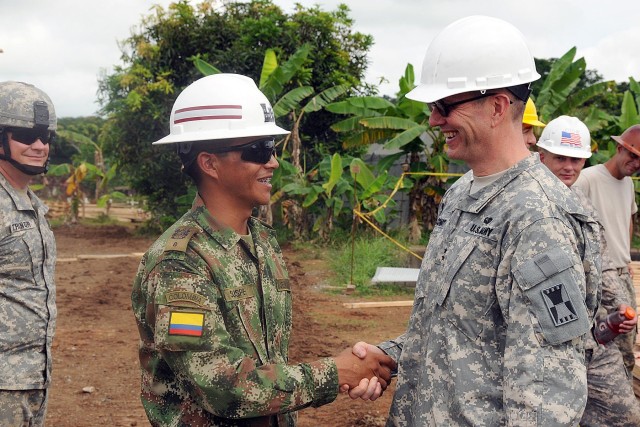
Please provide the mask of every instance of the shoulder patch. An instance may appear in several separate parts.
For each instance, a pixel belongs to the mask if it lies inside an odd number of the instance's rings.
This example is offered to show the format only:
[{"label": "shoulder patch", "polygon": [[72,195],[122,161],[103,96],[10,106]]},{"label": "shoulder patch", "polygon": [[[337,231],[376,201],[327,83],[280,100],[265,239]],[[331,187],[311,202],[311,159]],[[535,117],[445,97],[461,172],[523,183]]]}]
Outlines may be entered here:
[{"label": "shoulder patch", "polygon": [[204,314],[202,313],[174,310],[170,312],[169,331],[169,335],[177,335],[197,337],[201,337],[203,332],[204,318]]},{"label": "shoulder patch", "polygon": [[182,290],[174,290],[168,291],[165,295],[166,300],[167,304],[178,302],[189,302],[195,304],[199,306],[204,307],[206,303],[206,297],[197,293]]},{"label": "shoulder patch", "polygon": [[185,252],[187,248],[189,242],[192,236],[196,233],[196,229],[190,228],[185,227],[183,228],[177,228],[169,239],[168,239],[164,249],[167,251],[176,251]]}]

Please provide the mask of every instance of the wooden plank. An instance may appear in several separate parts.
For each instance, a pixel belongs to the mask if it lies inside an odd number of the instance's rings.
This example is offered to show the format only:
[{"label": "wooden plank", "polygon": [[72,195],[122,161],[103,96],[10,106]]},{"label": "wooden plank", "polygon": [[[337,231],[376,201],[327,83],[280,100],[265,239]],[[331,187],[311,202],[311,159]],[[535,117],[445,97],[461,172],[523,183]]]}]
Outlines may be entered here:
[{"label": "wooden plank", "polygon": [[391,301],[369,302],[347,303],[343,303],[343,306],[347,308],[368,308],[391,307],[398,307],[413,306],[413,300],[404,300],[402,301]]}]

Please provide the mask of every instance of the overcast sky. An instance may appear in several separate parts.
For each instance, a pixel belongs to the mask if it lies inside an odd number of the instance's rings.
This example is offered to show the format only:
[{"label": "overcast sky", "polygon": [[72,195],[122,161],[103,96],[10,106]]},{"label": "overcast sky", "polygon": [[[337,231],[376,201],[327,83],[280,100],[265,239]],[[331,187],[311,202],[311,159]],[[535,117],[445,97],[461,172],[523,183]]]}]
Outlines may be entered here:
[{"label": "overcast sky", "polygon": [[[576,45],[579,56],[585,57],[588,68],[596,70],[607,79],[627,82],[629,75],[640,80],[640,0],[618,0],[610,3],[593,0],[538,0],[534,2],[501,0],[296,0],[306,6],[317,4],[325,11],[334,10],[339,2],[350,6],[355,30],[373,36],[375,43],[369,54],[370,63],[366,80],[377,85],[382,77],[389,81],[380,86],[381,93],[392,95],[397,91],[397,83],[407,64],[412,63],[419,78],[422,59],[428,45],[435,35],[450,22],[467,15],[482,14],[508,20],[522,31],[534,56],[540,58],[558,57]],[[120,59],[119,41],[126,39],[155,3],[166,7],[172,0],[0,0],[0,80],[19,80],[34,84],[49,94],[53,101],[59,117],[92,115],[100,106],[96,103],[97,82],[101,72],[111,72]],[[294,1],[275,0],[287,12],[292,12]]]}]

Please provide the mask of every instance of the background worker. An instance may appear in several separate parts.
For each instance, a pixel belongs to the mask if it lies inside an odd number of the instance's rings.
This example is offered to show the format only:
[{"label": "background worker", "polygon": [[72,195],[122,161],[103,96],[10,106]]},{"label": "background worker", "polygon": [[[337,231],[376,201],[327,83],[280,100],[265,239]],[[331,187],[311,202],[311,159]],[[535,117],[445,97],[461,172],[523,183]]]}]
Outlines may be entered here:
[{"label": "background worker", "polygon": [[340,384],[358,385],[365,377],[375,384],[380,379],[378,393],[385,388],[395,364],[388,356],[375,355],[363,362],[347,349],[335,358],[328,357],[310,363],[288,364],[288,349],[292,320],[292,295],[287,269],[273,229],[252,216],[253,208],[269,202],[273,172],[277,167],[274,136],[289,133],[276,125],[271,105],[249,77],[233,74],[217,74],[200,79],[185,88],[174,103],[170,120],[170,134],[154,144],[176,144],[185,171],[195,182],[198,192],[192,208],[155,242],[142,259],[133,287],[132,303],[141,339],[139,355],[142,371],[142,403],[153,426],[197,425],[202,426],[294,426],[296,420],[295,411],[308,406],[317,406],[331,402],[336,398]]},{"label": "background worker", "polygon": [[[617,143],[615,154],[603,164],[592,166],[583,170],[574,185],[583,191],[593,204],[604,227],[606,239],[611,260],[616,269],[625,289],[625,298],[635,310],[637,306],[635,291],[629,269],[630,258],[630,247],[633,234],[634,215],[638,210],[635,199],[634,185],[630,177],[640,169],[640,125],[633,125],[619,136],[611,136]],[[622,353],[625,365],[630,375],[635,365],[635,358],[633,350],[636,339],[636,333],[635,328],[632,333],[620,335],[614,340]]]},{"label": "background worker", "polygon": [[529,98],[526,103],[525,110],[523,115],[522,126],[522,130],[525,142],[527,148],[531,149],[535,146],[537,141],[536,137],[534,133],[534,127],[540,127],[544,128],[546,125],[542,122],[538,118],[536,106],[531,98]]},{"label": "background worker", "polygon": [[[450,24],[430,43],[423,62],[421,84],[406,96],[427,103],[431,109],[430,126],[439,127],[446,140],[449,158],[465,161],[472,170],[456,181],[443,197],[417,280],[413,310],[405,334],[375,346],[360,342],[354,346],[354,354],[387,353],[398,362],[398,380],[387,426],[498,425],[526,426],[577,425],[587,400],[586,369],[584,363],[584,340],[590,330],[599,295],[599,248],[593,246],[599,226],[584,210],[569,190],[524,145],[522,121],[530,83],[539,78],[532,56],[521,33],[510,24],[495,18],[473,15]],[[365,387],[350,390],[351,397],[358,397]]]},{"label": "background worker", "polygon": [[[588,398],[586,407],[580,423],[580,427],[621,427],[640,426],[640,405],[636,398],[623,362],[621,353],[613,341],[599,345],[590,333],[586,343]],[[548,123],[537,144],[541,162],[568,187],[572,188],[585,208],[596,218],[594,209],[586,195],[580,190],[572,186],[578,178],[586,160],[591,157],[591,143],[590,134],[585,124],[575,117],[561,116]],[[600,236],[602,267],[602,298],[596,321],[596,323],[604,320],[608,313],[625,311],[629,303],[626,299],[626,292],[609,257],[603,230]],[[627,334],[636,328],[637,316],[622,323],[621,328]]]},{"label": "background worker", "polygon": [[53,141],[57,124],[56,114],[50,98],[41,90],[32,85],[20,82],[6,81],[0,83],[0,322],[3,328],[0,341],[0,426],[44,426],[52,368],[51,351],[56,322],[55,286],[54,279],[56,248],[54,236],[45,217],[48,209],[30,189],[29,185],[35,176],[47,172],[50,146]]}]

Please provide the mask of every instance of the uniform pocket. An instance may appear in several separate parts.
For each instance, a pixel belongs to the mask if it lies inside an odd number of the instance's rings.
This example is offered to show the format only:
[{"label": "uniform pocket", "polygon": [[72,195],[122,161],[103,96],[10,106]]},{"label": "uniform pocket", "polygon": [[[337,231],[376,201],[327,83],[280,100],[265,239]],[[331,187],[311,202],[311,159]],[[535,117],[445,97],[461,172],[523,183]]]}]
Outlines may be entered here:
[{"label": "uniform pocket", "polygon": [[439,293],[435,296],[436,303],[443,306],[443,314],[452,324],[471,340],[475,340],[487,327],[495,324],[491,310],[496,300],[494,291],[496,270],[495,242],[491,241],[474,239],[468,243],[459,251],[450,255],[453,259],[445,272]]}]

